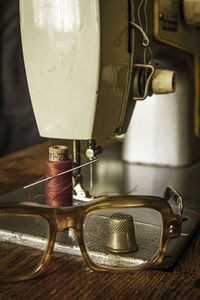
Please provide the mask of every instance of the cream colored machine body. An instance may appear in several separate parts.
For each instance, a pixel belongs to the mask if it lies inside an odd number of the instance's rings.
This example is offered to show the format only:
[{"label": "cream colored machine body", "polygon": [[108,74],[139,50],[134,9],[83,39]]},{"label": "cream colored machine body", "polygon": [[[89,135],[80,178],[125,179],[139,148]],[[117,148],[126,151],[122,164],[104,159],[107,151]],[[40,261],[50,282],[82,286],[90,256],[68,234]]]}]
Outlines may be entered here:
[{"label": "cream colored machine body", "polygon": [[130,41],[133,37],[129,29],[129,22],[132,18],[128,13],[132,11],[128,1],[116,0],[107,1],[89,0],[82,1],[78,0],[20,0],[20,6],[22,41],[26,71],[30,93],[39,130],[41,136],[56,138],[80,140],[86,140],[109,137],[113,136],[120,131],[123,126],[129,94],[133,61],[133,52],[130,48]]}]

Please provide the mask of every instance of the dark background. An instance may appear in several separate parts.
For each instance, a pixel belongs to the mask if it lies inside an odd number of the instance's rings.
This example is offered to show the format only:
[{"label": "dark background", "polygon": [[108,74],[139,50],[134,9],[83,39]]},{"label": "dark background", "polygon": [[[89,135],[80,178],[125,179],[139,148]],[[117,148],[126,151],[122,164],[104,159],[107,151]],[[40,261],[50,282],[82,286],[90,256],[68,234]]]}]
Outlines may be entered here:
[{"label": "dark background", "polygon": [[26,80],[21,43],[19,19],[19,0],[0,0],[0,156],[2,156],[40,142],[44,140],[39,135],[32,108]]}]

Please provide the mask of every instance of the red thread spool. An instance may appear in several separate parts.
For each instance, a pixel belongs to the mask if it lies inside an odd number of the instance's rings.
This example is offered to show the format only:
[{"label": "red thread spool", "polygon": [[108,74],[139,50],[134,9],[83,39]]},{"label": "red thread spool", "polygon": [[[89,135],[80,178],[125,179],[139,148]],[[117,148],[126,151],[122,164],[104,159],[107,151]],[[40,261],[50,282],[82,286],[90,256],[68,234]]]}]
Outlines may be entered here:
[{"label": "red thread spool", "polygon": [[[46,204],[50,206],[58,206],[56,207],[65,206],[72,206],[72,172],[69,173],[56,177],[46,182],[45,188],[46,200]],[[53,146],[49,148],[49,160],[46,161],[46,165],[45,178],[57,175],[59,173],[63,172],[72,168],[72,160],[68,158],[68,148],[65,146]]]}]

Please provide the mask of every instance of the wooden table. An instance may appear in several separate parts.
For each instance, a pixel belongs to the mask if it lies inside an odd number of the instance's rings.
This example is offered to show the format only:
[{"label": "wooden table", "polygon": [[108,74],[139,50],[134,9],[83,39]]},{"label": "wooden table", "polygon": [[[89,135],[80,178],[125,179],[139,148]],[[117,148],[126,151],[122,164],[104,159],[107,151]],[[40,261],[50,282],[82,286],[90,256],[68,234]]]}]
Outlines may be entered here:
[{"label": "wooden table", "polygon": [[[172,271],[168,272],[164,271],[153,270],[131,273],[133,274],[113,274],[98,272],[94,272],[89,270],[81,258],[58,253],[53,256],[49,268],[41,277],[23,282],[0,284],[0,298],[5,300],[26,299],[60,299],[105,299],[181,299],[200,299],[200,231],[198,231],[192,241]],[[44,162],[47,156],[49,143],[44,143],[7,156],[0,159],[0,195],[14,190],[41,177],[44,172]]]}]

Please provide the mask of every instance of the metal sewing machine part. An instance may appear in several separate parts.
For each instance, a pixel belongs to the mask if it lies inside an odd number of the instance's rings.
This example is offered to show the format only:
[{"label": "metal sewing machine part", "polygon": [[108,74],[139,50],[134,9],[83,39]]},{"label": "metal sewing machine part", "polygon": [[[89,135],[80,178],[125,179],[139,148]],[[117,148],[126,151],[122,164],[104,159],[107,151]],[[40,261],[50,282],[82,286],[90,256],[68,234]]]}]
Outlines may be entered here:
[{"label": "metal sewing machine part", "polygon": [[187,165],[194,161],[199,155],[200,144],[199,139],[200,126],[199,119],[200,96],[199,91],[199,72],[200,50],[199,36],[200,12],[200,1],[196,0],[190,0],[178,1],[166,0],[164,1],[160,0],[149,3],[152,9],[148,9],[148,22],[149,33],[153,55],[150,59],[150,63],[159,68],[154,72],[155,81],[152,82],[152,92],[155,88],[162,91],[167,87],[172,88],[175,83],[173,72],[163,75],[159,73],[162,68],[175,71],[177,75],[177,87],[173,94],[159,95],[154,94],[144,102],[137,103],[128,129],[124,145],[123,158],[126,162],[133,163],[140,163],[154,165],[181,166]]},{"label": "metal sewing machine part", "polygon": [[184,17],[186,24],[191,25],[200,25],[200,2],[197,0],[184,0],[183,3],[183,9]]}]

